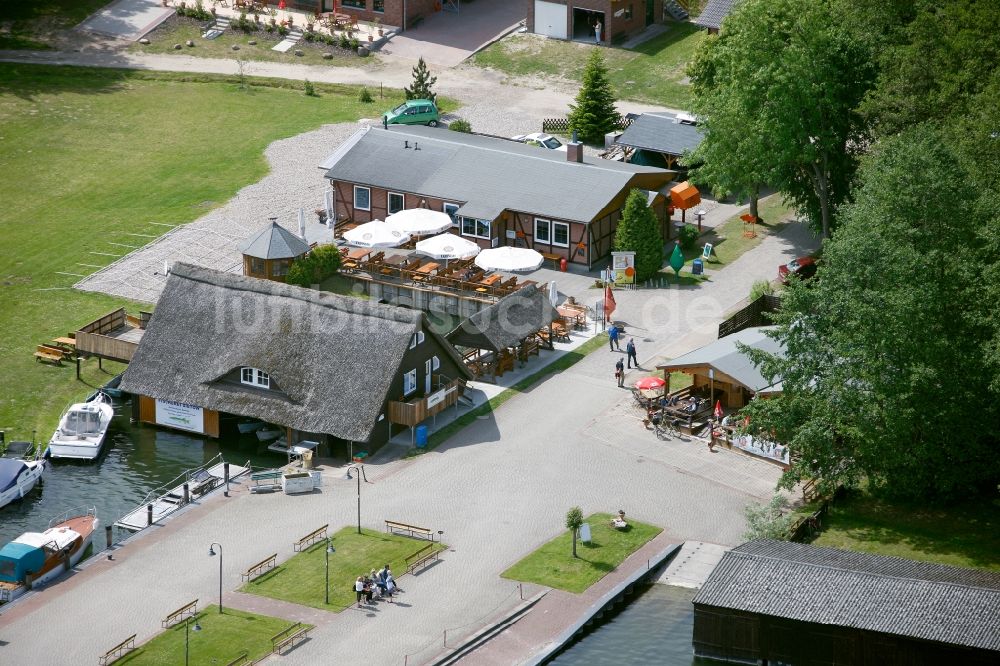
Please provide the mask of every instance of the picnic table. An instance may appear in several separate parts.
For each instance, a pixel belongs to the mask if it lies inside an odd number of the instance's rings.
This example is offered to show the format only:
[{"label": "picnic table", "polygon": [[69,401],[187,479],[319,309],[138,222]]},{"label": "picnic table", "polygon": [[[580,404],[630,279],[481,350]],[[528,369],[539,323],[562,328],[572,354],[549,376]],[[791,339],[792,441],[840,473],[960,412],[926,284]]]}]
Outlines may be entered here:
[{"label": "picnic table", "polygon": [[372,249],[368,248],[357,248],[348,252],[347,257],[349,259],[357,261],[363,260],[367,257],[372,253]]},{"label": "picnic table", "polygon": [[74,338],[66,337],[58,337],[53,340],[54,343],[76,349],[75,348],[76,344],[76,340]]},{"label": "picnic table", "polygon": [[434,262],[430,262],[421,266],[414,271],[413,281],[425,281],[429,279],[431,273],[439,268],[440,264]]},{"label": "picnic table", "polygon": [[556,308],[558,314],[569,322],[575,327],[586,326],[585,313],[578,309],[568,307],[564,305]]},{"label": "picnic table", "polygon": [[478,282],[479,286],[474,290],[479,293],[486,293],[498,283],[502,280],[502,275],[498,273],[495,273],[485,277]]}]

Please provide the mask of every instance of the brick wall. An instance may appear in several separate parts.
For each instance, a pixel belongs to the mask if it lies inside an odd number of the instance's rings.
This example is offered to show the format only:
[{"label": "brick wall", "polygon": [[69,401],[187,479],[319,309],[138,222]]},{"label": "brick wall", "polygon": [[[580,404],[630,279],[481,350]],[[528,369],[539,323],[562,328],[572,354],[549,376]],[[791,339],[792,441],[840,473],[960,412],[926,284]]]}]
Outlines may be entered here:
[{"label": "brick wall", "polygon": [[[602,43],[607,44],[619,37],[629,36],[643,30],[646,25],[646,0],[572,0],[546,0],[558,4],[569,4],[567,15],[567,34],[571,39],[574,33],[573,18],[573,7],[604,12]],[[534,10],[535,0],[526,0],[528,4],[526,25],[528,32],[534,32]],[[663,14],[662,0],[654,0],[653,16],[654,22],[661,22]],[[588,33],[593,37],[593,27],[591,23]],[[615,16],[620,10],[621,16]],[[632,16],[628,19],[629,10]]]},{"label": "brick wall", "polygon": [[[343,5],[343,0],[337,0],[337,12],[357,17],[358,21],[370,22],[377,19],[384,25],[399,27],[404,27],[403,6],[403,0],[384,0],[384,12],[378,12],[374,11],[375,0],[363,0],[364,8]],[[410,26],[419,17],[425,18],[440,9],[440,0],[405,0],[407,16],[405,18],[405,26]],[[300,0],[294,4],[301,4],[306,8],[313,9],[316,3],[311,2],[304,2]]]}]

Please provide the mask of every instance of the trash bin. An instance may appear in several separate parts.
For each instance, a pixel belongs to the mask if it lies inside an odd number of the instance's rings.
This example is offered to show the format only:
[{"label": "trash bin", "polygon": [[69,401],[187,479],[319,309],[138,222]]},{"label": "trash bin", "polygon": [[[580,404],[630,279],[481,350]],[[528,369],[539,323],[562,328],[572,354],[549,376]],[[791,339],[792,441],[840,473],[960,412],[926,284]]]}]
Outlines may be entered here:
[{"label": "trash bin", "polygon": [[699,258],[700,259],[695,259],[692,263],[692,274],[699,275],[703,274],[703,260]]},{"label": "trash bin", "polygon": [[428,441],[428,429],[426,425],[418,425],[415,430],[415,434],[416,446],[419,448],[426,448]]}]

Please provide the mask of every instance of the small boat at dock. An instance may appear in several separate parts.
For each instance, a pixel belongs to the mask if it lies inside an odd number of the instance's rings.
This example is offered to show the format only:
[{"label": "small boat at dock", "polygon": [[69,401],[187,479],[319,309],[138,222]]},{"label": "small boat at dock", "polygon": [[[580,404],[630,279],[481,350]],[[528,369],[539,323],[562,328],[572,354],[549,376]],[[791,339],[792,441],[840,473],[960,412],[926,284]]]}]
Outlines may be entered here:
[{"label": "small boat at dock", "polygon": [[58,428],[49,442],[49,455],[54,458],[67,458],[92,460],[98,456],[103,446],[114,413],[110,398],[100,392],[96,398],[88,402],[74,404],[63,414]]},{"label": "small boat at dock", "polygon": [[0,461],[0,508],[27,495],[37,484],[45,470],[47,464],[45,460],[32,460],[3,457]]},{"label": "small boat at dock", "polygon": [[241,434],[246,434],[259,431],[266,425],[261,421],[251,421],[249,422],[237,422],[237,428]]},{"label": "small boat at dock", "polygon": [[265,428],[256,431],[256,435],[259,441],[263,442],[267,442],[278,439],[282,435],[283,431],[279,429],[271,428]]},{"label": "small boat at dock", "polygon": [[79,562],[92,541],[93,534],[100,527],[95,508],[73,510],[50,522],[50,528],[41,533],[27,532],[0,548],[0,603],[9,602],[34,588],[40,587],[60,576]]}]

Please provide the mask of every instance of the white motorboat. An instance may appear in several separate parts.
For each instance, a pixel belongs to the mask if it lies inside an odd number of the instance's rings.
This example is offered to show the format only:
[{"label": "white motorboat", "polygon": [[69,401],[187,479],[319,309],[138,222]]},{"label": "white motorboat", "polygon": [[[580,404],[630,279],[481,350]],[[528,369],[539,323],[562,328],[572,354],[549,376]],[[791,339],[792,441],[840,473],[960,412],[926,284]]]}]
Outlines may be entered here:
[{"label": "white motorboat", "polygon": [[272,428],[264,428],[256,431],[256,435],[259,441],[264,442],[275,440],[283,434],[283,430]]},{"label": "white motorboat", "polygon": [[80,561],[92,541],[93,533],[100,527],[95,508],[90,508],[82,512],[74,510],[50,522],[50,528],[41,533],[27,532],[0,548],[0,603],[11,601],[33,588],[40,587],[61,575]]},{"label": "white motorboat", "polygon": [[0,508],[14,501],[22,498],[35,487],[45,470],[46,460],[29,460],[5,458],[0,458]]},{"label": "white motorboat", "polygon": [[58,428],[49,442],[49,454],[54,458],[64,458],[92,460],[98,456],[103,446],[114,413],[110,399],[102,393],[89,402],[73,404],[62,417]]},{"label": "white motorboat", "polygon": [[238,431],[242,434],[247,434],[261,430],[266,425],[261,421],[251,421],[249,422],[238,422],[237,425]]}]

